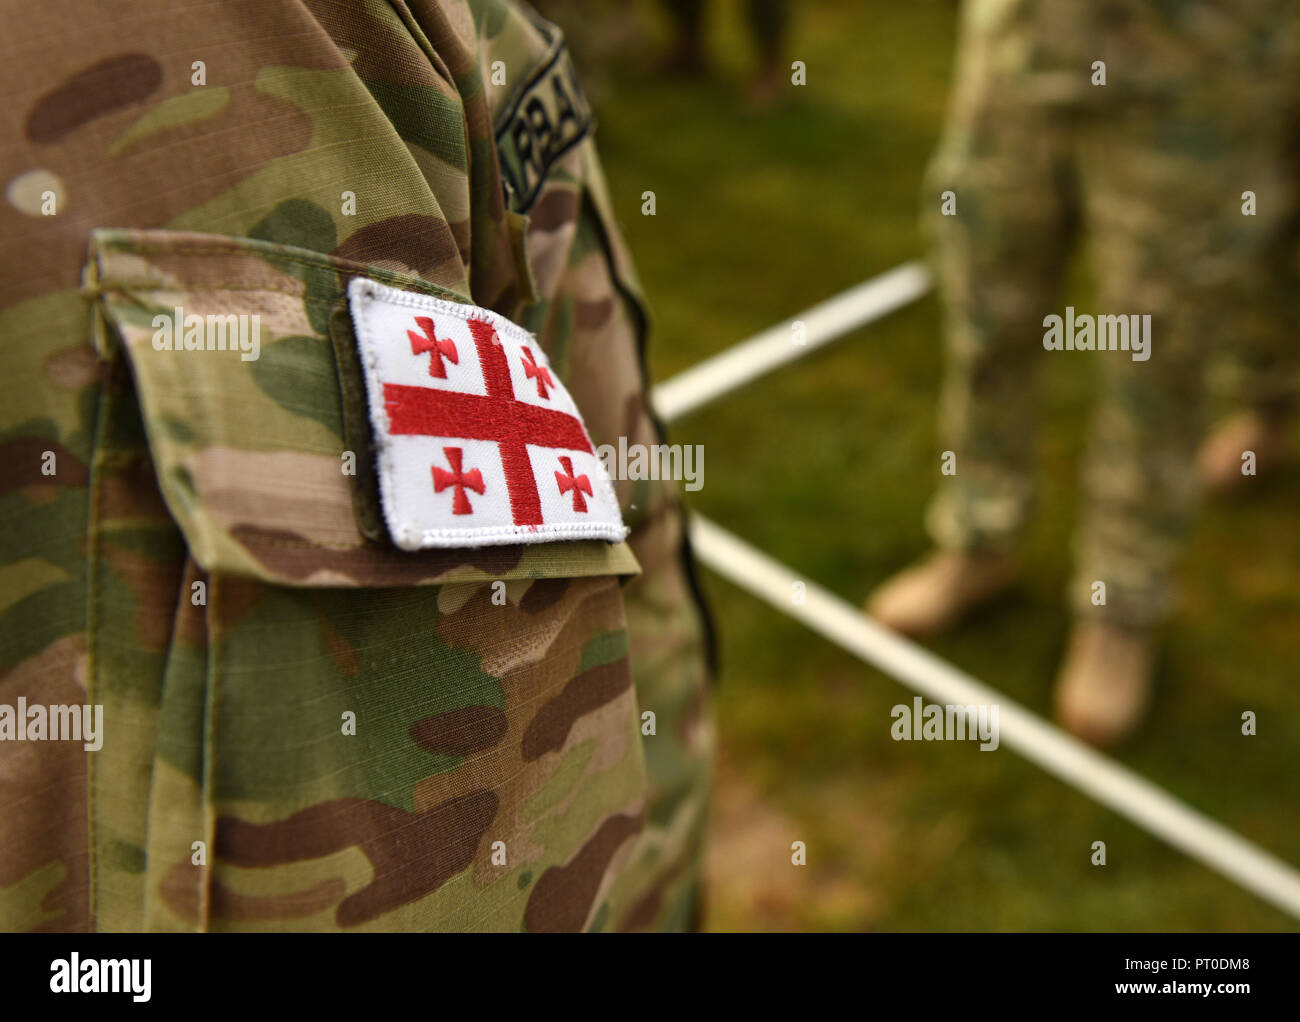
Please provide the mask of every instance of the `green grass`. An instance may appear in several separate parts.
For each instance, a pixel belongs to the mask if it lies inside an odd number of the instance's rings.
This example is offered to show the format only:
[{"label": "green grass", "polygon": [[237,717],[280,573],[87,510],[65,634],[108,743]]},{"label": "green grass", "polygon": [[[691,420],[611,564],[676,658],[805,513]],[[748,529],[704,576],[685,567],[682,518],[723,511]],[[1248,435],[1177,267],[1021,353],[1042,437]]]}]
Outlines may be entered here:
[{"label": "green grass", "polygon": [[[890,706],[911,699],[906,689],[712,575],[705,576],[721,631],[724,671],[716,703],[725,764],[718,799],[721,810],[753,794],[772,823],[753,838],[719,829],[716,856],[738,856],[711,905],[709,925],[724,929],[791,928],[1117,930],[1295,930],[1296,922],[1003,749],[991,754],[962,743],[895,743],[889,738]],[[863,279],[925,252],[917,227],[920,176],[938,135],[950,70],[956,4],[927,2],[799,3],[789,57],[806,61],[809,81],[783,110],[752,116],[738,102],[752,58],[738,3],[716,5],[709,23],[715,71],[706,81],[672,81],[654,71],[652,54],[663,27],[653,4],[639,9],[649,38],[606,70],[599,98],[599,139],[615,201],[653,307],[652,372],[660,380]],[[932,296],[677,423],[673,440],[706,445],[708,473],[693,505],[714,520],[852,602],[925,549],[921,515],[938,477],[935,407],[942,364],[938,307]],[[1209,508],[1197,526],[1185,572],[1185,609],[1167,633],[1155,712],[1146,730],[1118,758],[1282,858],[1300,864],[1300,726],[1294,665],[1300,642],[1300,535],[1294,525],[1300,485],[1294,475],[1260,483],[1253,501]],[[1063,603],[1089,384],[1061,360],[1044,379],[1039,513],[1024,550],[1029,576],[1017,597],[931,645],[937,653],[1043,715],[1069,623]],[[793,839],[808,842],[809,866],[800,872],[788,860]],[[1240,736],[1240,713],[1258,713],[1259,736]],[[640,216],[641,192],[656,191],[658,216]],[[1109,846],[1105,869],[1088,863],[1095,839]],[[1071,290],[1089,288],[1082,268]]]}]

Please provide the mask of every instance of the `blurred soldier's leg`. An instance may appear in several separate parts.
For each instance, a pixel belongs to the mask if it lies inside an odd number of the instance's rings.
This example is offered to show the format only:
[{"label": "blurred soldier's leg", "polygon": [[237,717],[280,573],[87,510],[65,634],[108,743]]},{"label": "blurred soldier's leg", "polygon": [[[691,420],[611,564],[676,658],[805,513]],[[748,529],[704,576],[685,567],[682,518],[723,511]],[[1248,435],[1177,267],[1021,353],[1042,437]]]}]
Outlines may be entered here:
[{"label": "blurred soldier's leg", "polygon": [[748,0],[747,9],[749,27],[760,50],[760,58],[763,70],[767,70],[779,64],[790,21],[790,6],[788,0]]},{"label": "blurred soldier's leg", "polygon": [[747,17],[749,27],[758,49],[759,69],[748,95],[749,102],[757,106],[766,106],[775,101],[787,84],[784,60],[785,46],[790,20],[790,6],[787,0],[748,0]]},{"label": "blurred soldier's leg", "polygon": [[1258,276],[1243,282],[1242,322],[1235,336],[1228,337],[1223,357],[1212,377],[1212,389],[1238,410],[1226,417],[1211,433],[1199,453],[1199,469],[1204,487],[1213,494],[1240,491],[1253,476],[1269,472],[1287,462],[1294,454],[1290,434],[1300,396],[1300,278],[1297,274],[1297,257],[1300,253],[1300,208],[1294,183],[1300,179],[1300,162],[1293,147],[1275,165],[1284,173],[1268,183],[1251,181],[1250,196],[1241,198],[1255,207],[1254,218],[1262,228],[1273,232]]},{"label": "blurred soldier's leg", "polygon": [[1199,486],[1193,460],[1200,427],[1209,310],[1179,271],[1172,248],[1159,262],[1149,260],[1151,234],[1142,237],[1113,222],[1095,228],[1100,280],[1098,309],[1104,312],[1150,314],[1150,360],[1134,361],[1126,351],[1062,353],[1068,357],[1099,360],[1103,391],[1089,433],[1089,449],[1084,474],[1085,498],[1071,598],[1076,614],[1076,629],[1070,643],[1057,692],[1057,714],[1069,729],[1097,744],[1109,745],[1125,737],[1139,722],[1148,704],[1153,662],[1151,631],[1171,613],[1172,573]]},{"label": "blurred soldier's leg", "polygon": [[704,0],[664,0],[663,6],[669,13],[673,21],[673,40],[671,48],[662,62],[662,70],[672,73],[698,74],[704,71],[706,63],[704,55],[703,34]]},{"label": "blurred soldier's leg", "polygon": [[1085,498],[1071,598],[1077,619],[1057,691],[1057,713],[1068,729],[1103,746],[1120,740],[1139,722],[1148,702],[1152,670],[1152,629],[1168,616],[1171,602],[1172,572],[1197,492],[1194,458],[1202,401],[1204,322],[1196,315],[1204,309],[1154,265],[1128,278],[1140,256],[1106,267],[1107,260],[1120,259],[1118,242],[1103,245],[1099,309],[1120,314],[1151,311],[1150,360],[1134,362],[1126,351],[1068,353],[1070,357],[1099,359],[1103,393],[1089,433],[1090,444],[1084,475]]},{"label": "blurred soldier's leg", "polygon": [[[1300,404],[1300,209],[1300,96],[1295,88],[1286,88],[1276,116],[1290,129],[1259,143],[1260,158],[1253,162],[1255,170],[1240,197],[1244,213],[1254,210],[1245,220],[1262,232],[1264,255],[1259,275],[1243,282],[1243,323],[1238,337],[1229,337],[1213,390],[1242,410],[1229,416],[1208,438],[1199,455],[1202,482],[1213,493],[1240,489],[1251,476],[1243,472],[1243,454],[1248,451],[1254,454],[1253,472],[1261,473],[1277,467],[1293,455],[1289,432]],[[1257,180],[1260,170],[1272,171],[1266,180]]]},{"label": "blurred soldier's leg", "polygon": [[[1164,26],[1166,50],[1196,52],[1195,62],[1172,65],[1178,102],[1168,102],[1156,88],[1145,98],[1122,97],[1080,123],[1080,181],[1099,282],[1098,314],[1151,316],[1145,359],[1125,350],[1068,355],[1096,360],[1103,383],[1084,474],[1085,500],[1071,597],[1078,618],[1057,690],[1057,713],[1068,728],[1100,745],[1118,742],[1137,726],[1149,700],[1153,662],[1153,629],[1169,616],[1173,603],[1173,571],[1200,489],[1195,457],[1203,411],[1207,367],[1211,354],[1258,318],[1262,280],[1275,245],[1276,224],[1240,215],[1242,181],[1256,181],[1287,209],[1295,191],[1280,162],[1283,109],[1280,90],[1282,54],[1253,54],[1250,70],[1207,58],[1199,44]],[[1236,27],[1249,28],[1249,15],[1244,12]]]},{"label": "blurred soldier's leg", "polygon": [[[1212,494],[1225,494],[1243,491],[1248,480],[1257,475],[1277,469],[1294,457],[1291,433],[1294,414],[1294,399],[1280,405],[1258,401],[1250,388],[1235,391],[1246,396],[1246,409],[1230,414],[1215,427],[1202,446],[1198,457],[1199,469],[1204,488]],[[1281,368],[1275,368],[1274,373],[1280,377],[1285,373]]]},{"label": "blurred soldier's leg", "polygon": [[870,600],[867,611],[887,626],[910,635],[933,633],[950,625],[967,610],[1003,592],[1012,580],[1010,549],[1028,515],[1032,485],[1034,369],[1041,356],[1042,318],[1055,305],[1072,231],[1072,181],[1068,168],[1068,120],[1064,108],[1038,90],[1034,76],[1008,68],[1006,54],[1017,51],[1012,35],[1031,30],[975,16],[991,6],[977,3],[968,10],[958,57],[958,74],[944,137],[927,175],[923,197],[927,226],[935,240],[936,266],[946,322],[947,374],[941,400],[941,485],[926,520],[939,551],[887,582]]}]

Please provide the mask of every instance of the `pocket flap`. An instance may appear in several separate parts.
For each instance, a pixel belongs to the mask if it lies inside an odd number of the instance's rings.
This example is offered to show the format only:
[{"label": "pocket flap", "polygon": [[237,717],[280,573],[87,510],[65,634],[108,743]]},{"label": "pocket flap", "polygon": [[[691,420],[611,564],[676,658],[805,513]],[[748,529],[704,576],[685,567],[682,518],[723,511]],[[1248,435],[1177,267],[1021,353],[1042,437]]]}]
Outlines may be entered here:
[{"label": "pocket flap", "polygon": [[176,232],[104,229],[93,232],[85,283],[96,305],[96,347],[107,360],[123,352],[130,369],[160,489],[196,560],[203,568],[297,586],[404,586],[461,581],[636,574],[640,569],[627,544],[593,540],[405,552],[393,546],[380,522],[365,397],[346,305],[346,287],[355,277],[460,303],[466,299],[414,277],[305,250],[252,239]]}]

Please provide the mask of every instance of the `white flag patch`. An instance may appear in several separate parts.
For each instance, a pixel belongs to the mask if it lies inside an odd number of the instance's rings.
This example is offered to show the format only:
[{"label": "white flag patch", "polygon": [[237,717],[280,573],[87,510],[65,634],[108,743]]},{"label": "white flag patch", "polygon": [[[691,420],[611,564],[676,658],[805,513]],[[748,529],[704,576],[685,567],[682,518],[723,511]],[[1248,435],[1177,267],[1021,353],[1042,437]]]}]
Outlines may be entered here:
[{"label": "white flag patch", "polygon": [[359,277],[349,285],[348,293],[376,443],[380,490],[386,522],[394,544],[405,550],[587,539],[621,541],[627,535],[613,488],[571,397],[550,368],[547,357],[530,334],[493,311],[387,287]]}]

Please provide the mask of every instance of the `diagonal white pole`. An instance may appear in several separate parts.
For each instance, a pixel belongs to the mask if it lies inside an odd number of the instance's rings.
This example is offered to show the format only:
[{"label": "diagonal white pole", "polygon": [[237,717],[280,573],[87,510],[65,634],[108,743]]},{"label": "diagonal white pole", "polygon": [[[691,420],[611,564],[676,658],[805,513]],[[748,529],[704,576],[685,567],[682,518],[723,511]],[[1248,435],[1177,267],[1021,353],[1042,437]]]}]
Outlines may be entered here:
[{"label": "diagonal white pole", "polygon": [[[857,328],[882,317],[924,295],[931,285],[931,274],[922,262],[908,262],[828,299],[763,332],[691,367],[654,388],[652,399],[656,414],[667,423],[778,367],[795,360]],[[791,327],[796,320],[804,323],[804,342],[796,345]]]},{"label": "diagonal white pole", "polygon": [[[1032,762],[1176,848],[1295,917],[1300,919],[1300,874],[1291,866],[1191,807],[1154,784],[1047,723],[1023,707],[913,643],[883,628],[856,608],[695,513],[691,520],[691,540],[698,558],[717,573],[934,702],[944,704],[998,704],[1000,739]],[[799,606],[792,599],[796,580],[805,584],[805,601]]]}]

